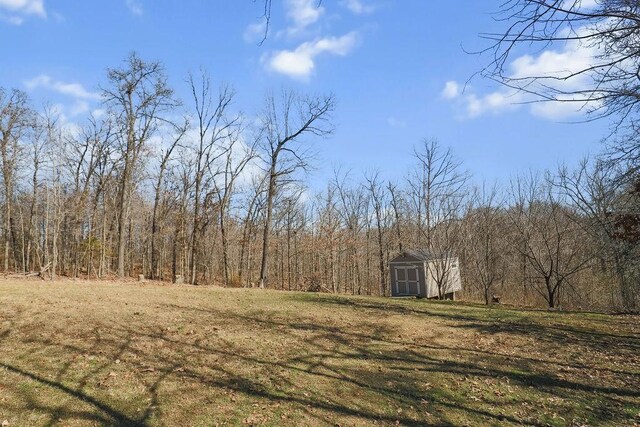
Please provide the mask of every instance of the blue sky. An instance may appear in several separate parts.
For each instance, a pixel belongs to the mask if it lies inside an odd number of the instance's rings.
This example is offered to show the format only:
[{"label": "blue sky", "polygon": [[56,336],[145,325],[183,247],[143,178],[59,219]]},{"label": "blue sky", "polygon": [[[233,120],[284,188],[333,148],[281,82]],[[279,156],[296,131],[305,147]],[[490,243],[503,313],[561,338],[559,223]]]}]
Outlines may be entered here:
[{"label": "blue sky", "polygon": [[[259,46],[262,33],[262,0],[181,0],[0,0],[0,86],[26,90],[37,106],[47,101],[60,107],[69,123],[81,122],[87,112],[100,108],[99,87],[105,80],[105,68],[117,66],[134,49],[144,58],[163,61],[173,89],[186,101],[188,96],[185,81],[188,72],[205,67],[216,81],[231,84],[238,93],[236,108],[249,116],[258,112],[266,92],[284,87],[317,94],[332,92],[336,97],[335,134],[326,141],[317,141],[317,169],[310,178],[312,187],[321,187],[334,168],[351,169],[356,173],[379,168],[385,178],[400,180],[412,163],[412,147],[425,138],[437,138],[443,146],[451,147],[477,181],[506,181],[512,175],[530,169],[553,168],[560,162],[575,164],[581,156],[601,150],[601,139],[606,133],[606,122],[576,123],[585,118],[581,112],[554,105],[522,104],[528,100],[477,76],[467,81],[486,64],[490,57],[466,54],[462,49],[475,50],[488,46],[477,34],[501,30],[503,24],[495,22],[491,14],[499,8],[500,1],[435,2],[420,0],[323,0],[318,8],[316,0],[274,0],[268,39]],[[519,52],[508,66],[512,74],[577,66],[587,60],[588,52],[569,46],[555,46],[544,52]]]}]

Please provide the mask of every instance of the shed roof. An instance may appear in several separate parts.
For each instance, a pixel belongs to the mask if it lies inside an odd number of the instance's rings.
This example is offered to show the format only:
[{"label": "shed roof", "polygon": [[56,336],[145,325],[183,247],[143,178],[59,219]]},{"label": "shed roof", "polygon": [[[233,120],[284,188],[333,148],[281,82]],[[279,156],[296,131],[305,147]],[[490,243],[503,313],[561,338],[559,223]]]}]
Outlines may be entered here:
[{"label": "shed roof", "polygon": [[412,249],[406,250],[399,254],[390,261],[400,258],[406,258],[408,257],[413,258],[419,261],[424,261],[431,260],[437,258],[431,254],[428,250],[424,249]]},{"label": "shed roof", "polygon": [[450,255],[448,256],[444,253],[438,253],[437,255],[427,249],[408,249],[400,253],[389,261],[392,262],[409,258],[413,259],[417,261],[430,261],[454,257],[454,255]]}]

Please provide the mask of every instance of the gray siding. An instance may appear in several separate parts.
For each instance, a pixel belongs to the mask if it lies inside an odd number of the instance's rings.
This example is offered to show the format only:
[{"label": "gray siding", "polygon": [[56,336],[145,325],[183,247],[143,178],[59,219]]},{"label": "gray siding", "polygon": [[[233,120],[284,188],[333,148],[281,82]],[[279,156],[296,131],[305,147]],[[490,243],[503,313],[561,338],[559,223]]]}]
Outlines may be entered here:
[{"label": "gray siding", "polygon": [[[390,264],[390,274],[391,296],[408,296],[406,295],[426,296],[426,279],[424,267],[424,262],[419,260],[413,260],[409,258],[397,257]],[[417,277],[419,285],[419,294],[411,293],[412,294],[398,293],[398,284],[396,280],[396,267],[408,268],[417,268]]]}]

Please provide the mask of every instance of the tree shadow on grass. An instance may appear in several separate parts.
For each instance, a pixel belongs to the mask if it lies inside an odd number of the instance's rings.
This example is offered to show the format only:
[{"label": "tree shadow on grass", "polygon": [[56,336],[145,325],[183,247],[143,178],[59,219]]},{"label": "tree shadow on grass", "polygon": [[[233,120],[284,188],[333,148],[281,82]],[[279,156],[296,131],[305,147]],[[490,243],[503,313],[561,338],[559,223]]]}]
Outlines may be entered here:
[{"label": "tree shadow on grass", "polygon": [[33,400],[27,404],[32,409],[43,411],[51,413],[51,420],[54,422],[61,419],[73,418],[74,419],[80,418],[89,421],[95,421],[105,424],[121,426],[145,426],[144,422],[132,418],[112,407],[89,395],[77,389],[72,388],[65,385],[60,382],[49,380],[35,373],[4,363],[0,363],[0,366],[10,372],[52,388],[62,393],[79,401],[87,403],[96,409],[98,412],[76,411],[70,412],[68,409],[52,408],[39,404]]},{"label": "tree shadow on grass", "polygon": [[[296,300],[332,306],[354,308],[387,315],[390,313],[438,318],[459,322],[461,327],[472,328],[484,333],[506,332],[532,336],[539,339],[547,339],[554,342],[564,342],[571,341],[579,344],[604,348],[618,348],[640,353],[640,334],[630,335],[588,328],[583,328],[567,323],[563,317],[582,315],[578,313],[545,312],[537,310],[525,311],[484,306],[465,306],[439,301],[414,301],[410,303],[399,304],[392,302],[384,302],[375,300],[348,298],[318,294],[306,295],[294,294],[289,297]],[[590,327],[597,323],[606,328],[613,318],[622,323],[628,323],[620,316],[607,316],[599,322],[589,319]],[[637,325],[639,317],[633,317]]]},{"label": "tree shadow on grass", "polygon": [[[525,388],[533,387],[539,395],[562,398],[568,401],[579,399],[591,405],[595,419],[602,421],[622,420],[626,415],[618,409],[626,403],[621,398],[627,397],[634,398],[640,397],[640,391],[613,387],[605,387],[562,379],[545,372],[519,372],[504,367],[504,359],[486,360],[482,363],[457,360],[451,348],[432,346],[431,350],[451,355],[447,357],[400,347],[381,351],[379,346],[371,345],[376,341],[382,341],[386,348],[398,342],[381,339],[380,325],[370,328],[376,332],[370,335],[338,330],[334,327],[299,321],[288,323],[271,319],[213,311],[214,316],[225,318],[237,323],[266,330],[275,330],[295,336],[301,331],[314,331],[312,335],[304,338],[305,347],[314,351],[280,360],[241,354],[236,348],[214,348],[173,339],[162,333],[151,335],[181,348],[193,347],[208,353],[216,353],[225,358],[237,358],[250,365],[271,366],[301,373],[335,382],[357,390],[374,390],[376,399],[403,408],[428,402],[433,411],[439,413],[439,422],[449,423],[447,411],[455,411],[490,420],[518,423],[524,421],[500,411],[492,411],[479,407],[473,407],[463,396],[441,388],[427,393],[418,386],[419,378],[430,378],[432,374],[451,374],[455,378],[476,377],[508,382]],[[406,425],[424,425],[426,419],[391,416],[374,411],[355,410],[344,402],[316,400],[289,394],[285,396],[268,391],[246,378],[242,378],[241,384],[253,385],[235,390],[262,398],[277,399],[326,410],[335,414],[354,416],[366,419],[392,422],[397,419]],[[358,366],[361,360],[374,361],[385,368],[372,371]],[[591,399],[593,392],[602,397],[601,405]],[[532,420],[528,420],[528,424],[540,424]],[[536,366],[544,371],[544,366]],[[452,420],[451,425],[457,424]]]},{"label": "tree shadow on grass", "polygon": [[[522,404],[535,406],[539,400],[560,398],[563,402],[547,404],[548,411],[574,411],[575,417],[590,417],[592,423],[622,424],[628,415],[623,408],[640,397],[637,389],[590,384],[558,377],[548,372],[547,361],[483,350],[460,348],[433,343],[415,343],[401,340],[393,328],[373,318],[360,322],[357,328],[346,328],[303,315],[292,318],[278,311],[241,314],[228,310],[165,304],[160,310],[188,316],[194,327],[219,325],[208,331],[179,331],[151,320],[134,324],[123,321],[77,332],[73,340],[36,335],[28,339],[30,351],[40,354],[49,353],[60,359],[55,368],[29,364],[29,353],[21,354],[22,363],[6,363],[0,355],[0,366],[15,377],[41,384],[71,403],[64,405],[33,399],[15,383],[6,384],[13,394],[21,396],[24,407],[48,415],[51,425],[58,420],[81,420],[105,425],[140,426],[163,424],[178,405],[185,405],[185,413],[197,413],[208,403],[227,411],[211,415],[215,420],[233,413],[234,406],[249,415],[257,405],[277,405],[293,413],[292,418],[278,419],[275,411],[264,422],[296,425],[301,417],[304,423],[331,424],[346,422],[416,425],[509,424],[545,425],[549,421],[518,412]],[[375,310],[382,317],[390,311],[454,321],[456,327],[470,329],[482,334],[508,333],[522,335],[529,334],[524,323],[505,322],[505,329],[491,330],[495,323],[469,313],[444,312],[416,304],[417,308],[356,301],[347,305],[333,297],[314,301],[349,309]],[[132,383],[138,386],[139,411],[134,411],[124,399],[106,398],[97,386],[113,368],[121,378],[131,371]],[[551,342],[567,338],[551,326],[532,331]],[[523,393],[512,400],[501,399],[497,392],[510,385]],[[97,362],[78,376],[76,359],[91,357]],[[273,346],[237,339],[243,332],[256,341],[273,342]],[[577,334],[576,342],[586,341],[581,332],[562,329],[563,333]],[[196,395],[184,400],[186,390],[195,390]],[[218,330],[226,331],[230,326],[229,335],[216,335]],[[238,396],[238,402],[224,400],[229,396]],[[75,402],[84,404],[83,410],[75,409]],[[207,396],[214,396],[214,403],[207,402]],[[596,337],[601,340],[609,339],[603,334]],[[590,409],[571,409],[581,405]],[[233,407],[224,409],[225,402]]]}]

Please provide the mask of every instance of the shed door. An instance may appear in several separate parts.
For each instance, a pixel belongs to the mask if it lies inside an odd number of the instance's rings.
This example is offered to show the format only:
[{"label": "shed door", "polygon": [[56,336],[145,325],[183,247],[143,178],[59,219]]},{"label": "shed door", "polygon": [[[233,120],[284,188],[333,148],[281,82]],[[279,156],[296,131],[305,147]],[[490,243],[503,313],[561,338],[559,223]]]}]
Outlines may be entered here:
[{"label": "shed door", "polygon": [[420,287],[418,269],[420,267],[412,266],[395,266],[396,284],[396,295],[420,295]]}]

